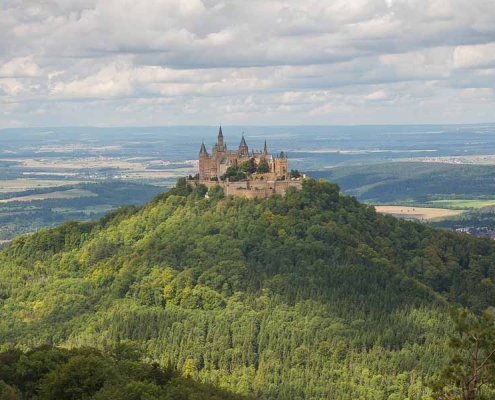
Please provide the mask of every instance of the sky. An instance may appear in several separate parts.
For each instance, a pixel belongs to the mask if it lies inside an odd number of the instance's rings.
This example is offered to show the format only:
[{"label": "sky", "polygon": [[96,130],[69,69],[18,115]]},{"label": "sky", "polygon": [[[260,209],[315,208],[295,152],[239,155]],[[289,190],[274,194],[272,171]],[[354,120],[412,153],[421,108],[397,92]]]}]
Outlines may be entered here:
[{"label": "sky", "polygon": [[476,123],[495,122],[495,0],[225,0],[0,0],[0,128],[39,126],[119,126],[248,124],[257,125]]}]

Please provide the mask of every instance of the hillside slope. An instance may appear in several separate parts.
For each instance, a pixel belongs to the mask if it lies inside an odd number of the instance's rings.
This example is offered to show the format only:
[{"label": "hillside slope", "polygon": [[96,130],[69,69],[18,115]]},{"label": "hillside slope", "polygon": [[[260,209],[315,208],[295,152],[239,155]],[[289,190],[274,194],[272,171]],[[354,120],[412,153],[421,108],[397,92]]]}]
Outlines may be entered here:
[{"label": "hillside slope", "polygon": [[492,199],[495,189],[495,167],[491,165],[452,164],[417,162],[393,162],[387,163],[370,165],[338,167],[322,171],[314,171],[309,173],[311,177],[328,179],[339,184],[344,193],[355,196],[362,201],[377,203],[405,203],[412,202],[417,204],[440,199],[480,199],[485,198]]},{"label": "hillside slope", "polygon": [[448,353],[445,343],[447,302],[463,304],[478,311],[495,304],[495,245],[489,241],[443,231],[377,214],[373,209],[339,193],[339,187],[324,181],[307,180],[302,191],[289,191],[286,198],[274,197],[267,200],[224,199],[214,190],[206,200],[203,186],[191,192],[183,183],[141,208],[125,207],[94,223],[70,223],[16,240],[0,254],[0,342],[3,349],[13,345],[33,347],[46,343],[103,348],[122,339],[139,345],[144,357],[183,371],[188,364],[195,379],[260,399],[355,399],[359,398],[430,399],[425,382],[436,373]]}]

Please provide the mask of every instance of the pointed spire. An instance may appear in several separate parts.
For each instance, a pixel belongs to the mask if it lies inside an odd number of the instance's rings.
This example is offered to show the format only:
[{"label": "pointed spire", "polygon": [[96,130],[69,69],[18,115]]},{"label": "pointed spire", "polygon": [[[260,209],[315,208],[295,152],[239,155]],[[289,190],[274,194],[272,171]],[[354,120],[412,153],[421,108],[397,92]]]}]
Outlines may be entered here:
[{"label": "pointed spire", "polygon": [[244,135],[243,133],[242,138],[240,144],[239,148],[240,147],[247,147],[246,141],[245,140]]},{"label": "pointed spire", "polygon": [[264,142],[264,147],[263,154],[266,155],[268,154],[267,145],[266,138]]},{"label": "pointed spire", "polygon": [[203,142],[201,146],[200,153],[198,154],[202,155],[206,155],[207,153],[207,152],[204,142]]},{"label": "pointed spire", "polygon": [[219,129],[217,145],[222,146],[224,146],[224,139],[221,125],[220,125]]}]

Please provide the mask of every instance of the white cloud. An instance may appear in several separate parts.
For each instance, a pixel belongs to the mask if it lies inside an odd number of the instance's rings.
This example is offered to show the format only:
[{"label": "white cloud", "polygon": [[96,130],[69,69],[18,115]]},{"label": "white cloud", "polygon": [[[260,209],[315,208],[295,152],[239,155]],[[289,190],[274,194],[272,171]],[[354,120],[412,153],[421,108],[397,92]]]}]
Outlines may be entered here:
[{"label": "white cloud", "polygon": [[366,101],[367,100],[376,101],[384,100],[388,98],[387,93],[383,90],[378,90],[380,91],[376,91],[365,96]]},{"label": "white cloud", "polygon": [[33,56],[28,56],[26,57],[19,57],[12,59],[7,62],[3,63],[3,65],[0,61],[0,78],[9,77],[33,77],[40,76],[42,72],[38,65],[33,62]]},{"label": "white cloud", "polygon": [[[494,107],[495,71],[495,2],[488,0],[338,0],[327,2],[316,0],[177,0],[138,0],[130,2],[114,0],[11,0],[0,6],[0,108],[11,107],[9,121],[20,121],[26,125],[75,124],[81,123],[98,124],[118,124],[127,113],[126,120],[136,124],[185,123],[210,123],[248,120],[253,123],[357,123],[378,120],[382,122],[431,122],[430,115],[442,122],[477,122],[479,114],[471,112],[483,98],[484,116]],[[449,116],[447,110],[461,110]],[[73,111],[76,100],[78,113]]]},{"label": "white cloud", "polygon": [[482,67],[495,66],[495,42],[486,44],[469,46],[459,46],[455,48],[454,55],[454,64],[456,68],[469,68]]}]

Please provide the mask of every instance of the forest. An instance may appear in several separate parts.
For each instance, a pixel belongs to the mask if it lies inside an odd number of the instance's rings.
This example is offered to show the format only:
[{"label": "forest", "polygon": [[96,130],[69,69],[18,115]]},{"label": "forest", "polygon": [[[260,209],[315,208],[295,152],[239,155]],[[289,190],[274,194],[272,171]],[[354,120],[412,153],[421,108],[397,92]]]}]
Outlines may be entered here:
[{"label": "forest", "polygon": [[495,183],[495,167],[491,165],[457,164],[414,162],[386,162],[370,165],[338,167],[325,170],[308,172],[309,176],[316,178],[324,178],[337,183],[346,194],[356,196],[359,200],[377,204],[382,203],[407,204],[407,203],[424,204],[432,200],[447,199],[472,199],[493,198]]},{"label": "forest", "polygon": [[[449,309],[461,307],[473,317],[495,305],[495,244],[491,241],[377,214],[373,208],[341,193],[337,184],[307,179],[302,190],[289,190],[284,198],[275,196],[265,199],[225,198],[220,188],[206,189],[202,184],[191,190],[184,180],[142,207],[127,205],[94,222],[70,222],[15,239],[0,255],[0,352],[14,353],[6,367],[5,355],[0,356],[0,372],[17,362],[15,358],[48,345],[56,354],[90,348],[97,358],[107,357],[105,351],[123,342],[140,354],[136,361],[179,373],[181,379],[192,379],[210,387],[257,399],[358,399],[429,400],[441,397],[439,393],[455,393],[461,370],[447,369],[460,357],[452,343],[461,348],[467,343],[446,339],[464,335],[467,324],[450,322]],[[495,388],[488,380],[478,392],[478,398],[494,398]],[[43,395],[48,377],[61,368],[56,362],[52,370],[40,378],[37,395]],[[134,366],[143,369],[141,380],[157,386],[148,376],[150,366]],[[15,376],[3,388],[15,393]],[[121,368],[115,361],[109,368]]]},{"label": "forest", "polygon": [[156,363],[144,363],[139,360],[140,355],[135,348],[122,341],[111,348],[101,351],[90,348],[69,349],[57,348],[47,345],[27,351],[13,349],[0,353],[0,376],[5,380],[0,380],[0,399],[5,400],[39,399],[44,400],[58,399],[71,400],[86,398],[98,400],[135,400],[142,399],[175,400],[200,399],[209,400],[241,400],[246,398],[239,395],[235,395],[209,385],[197,383],[189,377],[190,371],[186,368],[182,374],[170,369],[163,369]]}]

